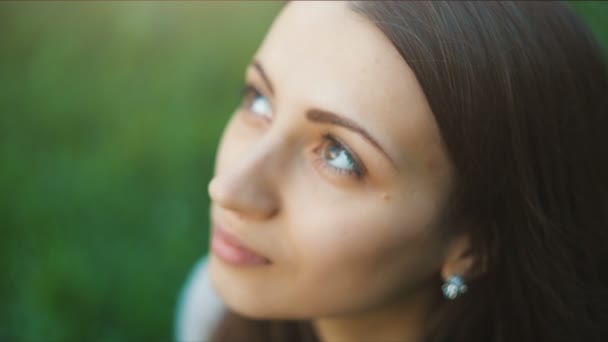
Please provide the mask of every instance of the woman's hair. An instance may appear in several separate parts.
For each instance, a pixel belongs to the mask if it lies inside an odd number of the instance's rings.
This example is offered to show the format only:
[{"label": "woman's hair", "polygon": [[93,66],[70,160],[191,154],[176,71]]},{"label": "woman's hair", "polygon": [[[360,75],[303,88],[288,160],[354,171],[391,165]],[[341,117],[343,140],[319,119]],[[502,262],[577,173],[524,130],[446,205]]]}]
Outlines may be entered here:
[{"label": "woman's hair", "polygon": [[[608,263],[608,149],[608,75],[603,55],[588,29],[565,3],[545,2],[390,2],[362,1],[350,3],[350,8],[368,18],[389,38],[417,77],[429,103],[455,170],[456,187],[452,196],[450,221],[441,227],[447,234],[466,233],[471,237],[478,263],[468,284],[469,291],[455,300],[440,300],[426,336],[428,341],[597,341],[608,338],[608,277],[605,270]],[[249,319],[228,312],[215,334],[215,340],[306,341],[317,340],[310,323],[289,321],[273,322]]]}]

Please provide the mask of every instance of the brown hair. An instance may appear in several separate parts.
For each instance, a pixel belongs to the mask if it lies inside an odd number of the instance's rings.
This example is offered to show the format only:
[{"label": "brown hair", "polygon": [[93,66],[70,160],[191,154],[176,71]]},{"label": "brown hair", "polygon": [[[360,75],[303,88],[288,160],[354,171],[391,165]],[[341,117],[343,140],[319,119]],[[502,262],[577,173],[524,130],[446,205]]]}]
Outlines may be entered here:
[{"label": "brown hair", "polygon": [[[463,228],[470,235],[483,272],[469,282],[469,292],[453,301],[441,300],[427,335],[427,341],[598,341],[607,339],[608,283],[605,268],[608,263],[608,158],[608,74],[603,56],[589,31],[566,4],[551,2],[398,2],[363,1],[350,3],[351,8],[376,24],[393,43],[415,74],[427,98],[456,171],[457,187],[453,195],[454,212],[469,223]],[[216,341],[318,341],[309,322],[275,322],[254,320],[228,313],[214,335]]]}]

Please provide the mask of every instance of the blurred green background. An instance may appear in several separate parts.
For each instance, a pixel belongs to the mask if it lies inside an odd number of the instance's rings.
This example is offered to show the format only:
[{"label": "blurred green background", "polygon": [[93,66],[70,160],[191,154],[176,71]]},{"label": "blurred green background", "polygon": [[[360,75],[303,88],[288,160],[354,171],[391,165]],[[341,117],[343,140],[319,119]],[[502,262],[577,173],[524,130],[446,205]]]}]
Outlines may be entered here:
[{"label": "blurred green background", "polygon": [[[166,341],[172,338],[174,308],[178,292],[195,261],[206,252],[208,217],[207,184],[211,176],[216,146],[225,122],[239,101],[239,92],[245,67],[282,4],[277,2],[0,2],[0,223],[1,227],[0,341]],[[572,4],[589,24],[606,47],[608,43],[608,4],[599,2],[577,2]]]}]

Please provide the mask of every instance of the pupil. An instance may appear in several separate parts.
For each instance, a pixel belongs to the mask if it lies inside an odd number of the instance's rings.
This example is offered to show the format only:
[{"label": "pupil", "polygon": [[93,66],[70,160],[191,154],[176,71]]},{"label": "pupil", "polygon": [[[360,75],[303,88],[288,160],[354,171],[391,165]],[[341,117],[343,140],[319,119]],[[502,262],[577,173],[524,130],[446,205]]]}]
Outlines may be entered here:
[{"label": "pupil", "polygon": [[330,152],[329,150],[330,157],[331,159],[335,159],[338,158],[339,154],[339,149],[335,144],[330,146]]}]

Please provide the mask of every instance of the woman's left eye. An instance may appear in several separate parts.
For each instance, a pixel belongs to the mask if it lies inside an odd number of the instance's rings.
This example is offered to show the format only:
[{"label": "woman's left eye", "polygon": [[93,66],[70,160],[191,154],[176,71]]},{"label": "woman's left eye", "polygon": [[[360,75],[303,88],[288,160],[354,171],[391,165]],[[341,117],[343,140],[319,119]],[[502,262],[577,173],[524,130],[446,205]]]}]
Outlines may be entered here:
[{"label": "woman's left eye", "polygon": [[272,110],[270,102],[264,95],[253,86],[248,84],[243,89],[242,93],[243,98],[243,102],[242,107],[250,112],[262,117],[269,119],[273,118],[272,117]]},{"label": "woman's left eye", "polygon": [[341,143],[333,137],[329,135],[324,135],[325,141],[320,151],[320,157],[325,166],[335,173],[345,174],[359,178],[362,176],[362,168],[357,160],[349,150]]}]

